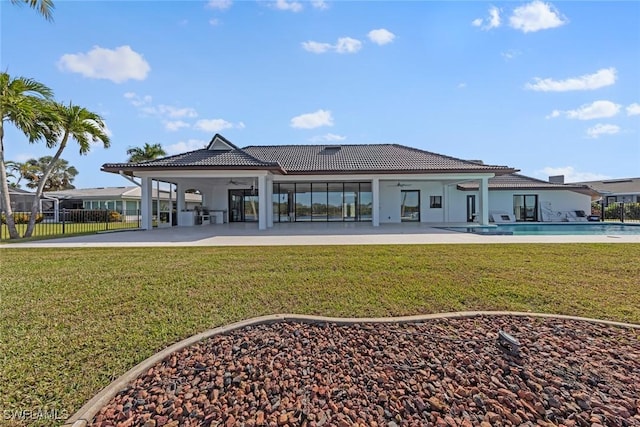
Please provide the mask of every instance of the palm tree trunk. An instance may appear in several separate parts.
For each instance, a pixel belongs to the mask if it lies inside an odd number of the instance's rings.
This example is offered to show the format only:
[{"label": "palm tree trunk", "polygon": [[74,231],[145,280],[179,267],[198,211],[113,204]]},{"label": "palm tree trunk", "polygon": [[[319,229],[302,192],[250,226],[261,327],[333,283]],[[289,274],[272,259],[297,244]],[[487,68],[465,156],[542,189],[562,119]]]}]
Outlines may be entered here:
[{"label": "palm tree trunk", "polygon": [[67,131],[64,136],[57,151],[45,169],[43,174],[38,183],[38,187],[37,187],[34,200],[32,204],[31,211],[28,224],[27,229],[24,235],[25,238],[31,237],[35,226],[36,216],[38,212],[40,199],[44,190],[44,186],[56,163],[60,157],[67,143],[69,135]]},{"label": "palm tree trunk", "polygon": [[0,177],[3,203],[5,208],[5,220],[8,228],[10,239],[19,239],[20,237],[15,225],[9,192],[9,188],[7,179],[7,175],[5,165],[3,140],[4,132],[2,123],[0,120]]}]

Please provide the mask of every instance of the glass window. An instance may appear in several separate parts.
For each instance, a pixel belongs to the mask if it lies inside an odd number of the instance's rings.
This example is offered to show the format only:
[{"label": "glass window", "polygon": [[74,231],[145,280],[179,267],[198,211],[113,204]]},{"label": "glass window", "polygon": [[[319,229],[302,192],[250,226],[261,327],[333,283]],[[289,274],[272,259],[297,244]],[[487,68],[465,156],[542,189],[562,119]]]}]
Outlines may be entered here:
[{"label": "glass window", "polygon": [[327,199],[328,201],[327,207],[328,213],[328,221],[343,221],[343,183],[328,183],[328,195]]},{"label": "glass window", "polygon": [[327,221],[327,183],[312,183],[312,221]]},{"label": "glass window", "polygon": [[442,208],[442,196],[430,196],[430,208]]},{"label": "glass window", "polygon": [[372,204],[373,206],[372,188],[371,183],[360,183],[359,186],[358,205],[358,221],[372,221]]},{"label": "glass window", "polygon": [[296,221],[311,221],[311,183],[299,183],[295,185],[295,209]]},{"label": "glass window", "polygon": [[420,221],[420,194],[418,190],[401,190],[401,221]]}]

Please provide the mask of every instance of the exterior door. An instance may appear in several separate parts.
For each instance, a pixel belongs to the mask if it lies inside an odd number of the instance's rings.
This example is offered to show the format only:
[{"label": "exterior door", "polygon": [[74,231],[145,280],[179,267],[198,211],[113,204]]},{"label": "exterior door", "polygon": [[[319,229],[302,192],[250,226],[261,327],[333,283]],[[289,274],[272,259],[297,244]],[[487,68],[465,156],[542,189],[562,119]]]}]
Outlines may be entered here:
[{"label": "exterior door", "polygon": [[467,222],[474,222],[476,214],[476,196],[474,195],[467,195]]},{"label": "exterior door", "polygon": [[258,204],[258,195],[257,191],[248,189],[243,189],[239,190],[229,190],[229,207],[230,211],[229,216],[229,222],[257,222],[259,209]]},{"label": "exterior door", "polygon": [[538,195],[514,195],[513,199],[514,201],[514,214],[516,218],[516,221],[526,221],[533,222],[538,221]]},{"label": "exterior door", "polygon": [[420,222],[420,192],[417,190],[401,190],[401,221],[406,222]]}]

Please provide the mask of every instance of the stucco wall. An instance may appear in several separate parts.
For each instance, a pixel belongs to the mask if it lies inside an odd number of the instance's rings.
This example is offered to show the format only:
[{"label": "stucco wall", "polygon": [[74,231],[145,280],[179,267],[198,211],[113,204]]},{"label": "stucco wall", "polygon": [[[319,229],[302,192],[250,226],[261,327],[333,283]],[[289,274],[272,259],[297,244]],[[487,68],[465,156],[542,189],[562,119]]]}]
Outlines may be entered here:
[{"label": "stucco wall", "polygon": [[[443,186],[440,182],[392,181],[380,181],[380,223],[401,223],[401,190],[420,190],[420,218],[421,222],[444,222],[444,208],[430,208],[430,196],[442,196],[444,200]],[[399,187],[398,183],[402,184]]]},{"label": "stucco wall", "polygon": [[[588,215],[590,214],[591,204],[591,200],[590,196],[566,190],[549,190],[533,191],[511,190],[506,190],[502,191],[489,191],[489,210],[500,210],[513,213],[513,197],[515,194],[522,195],[538,195],[538,201],[539,207],[544,205],[547,201],[550,205],[553,211],[563,212],[578,210],[582,210]],[[541,218],[539,209],[538,214],[539,221]]]}]

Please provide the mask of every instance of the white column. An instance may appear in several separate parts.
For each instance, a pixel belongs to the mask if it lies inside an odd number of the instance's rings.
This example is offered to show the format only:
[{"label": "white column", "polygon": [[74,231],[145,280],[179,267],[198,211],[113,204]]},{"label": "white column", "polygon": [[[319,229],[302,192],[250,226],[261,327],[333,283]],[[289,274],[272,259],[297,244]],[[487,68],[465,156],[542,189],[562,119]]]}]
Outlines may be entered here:
[{"label": "white column", "polygon": [[480,225],[489,225],[489,203],[488,182],[489,178],[481,178],[480,183],[479,201],[480,207]]},{"label": "white column", "polygon": [[372,183],[372,224],[374,227],[378,227],[380,223],[379,219],[380,215],[379,191],[379,178],[373,178]]},{"label": "white column", "polygon": [[266,182],[267,192],[267,227],[273,227],[273,180],[271,176]]},{"label": "white column", "polygon": [[145,230],[152,230],[152,179],[147,177],[143,177],[141,183],[141,228]]},{"label": "white column", "polygon": [[267,226],[267,193],[266,176],[258,176],[258,194],[259,198],[258,203],[259,230],[266,230]]},{"label": "white column", "polygon": [[176,194],[177,210],[178,214],[184,210],[186,209],[185,196],[184,187],[182,184],[178,183],[176,185]]},{"label": "white column", "polygon": [[156,215],[156,222],[159,226],[160,222],[160,181],[156,181],[156,190],[157,194],[156,207],[157,212]]}]

